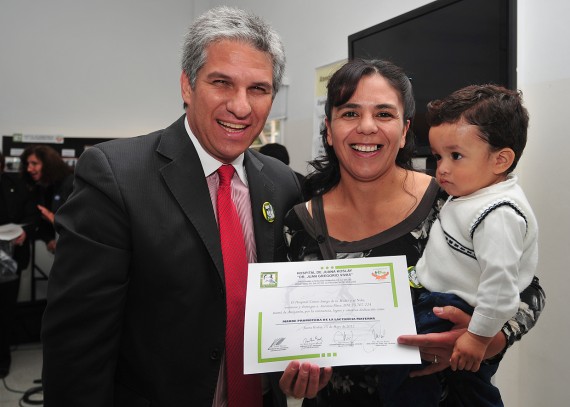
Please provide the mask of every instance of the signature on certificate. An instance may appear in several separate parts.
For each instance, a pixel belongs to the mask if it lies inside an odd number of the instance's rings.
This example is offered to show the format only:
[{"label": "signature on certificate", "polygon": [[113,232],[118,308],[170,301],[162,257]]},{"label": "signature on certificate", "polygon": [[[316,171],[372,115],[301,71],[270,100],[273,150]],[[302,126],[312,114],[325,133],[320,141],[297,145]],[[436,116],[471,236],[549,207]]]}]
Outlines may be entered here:
[{"label": "signature on certificate", "polygon": [[320,336],[311,336],[313,337],[309,337],[303,338],[301,344],[301,348],[320,348],[323,343],[322,337]]},{"label": "signature on certificate", "polygon": [[335,344],[350,345],[350,346],[354,345],[354,333],[351,331],[336,331],[333,337],[333,341]]},{"label": "signature on certificate", "polygon": [[380,325],[379,327],[377,323],[372,329],[371,332],[373,341],[374,340],[380,340],[384,338],[386,334],[385,329]]},{"label": "signature on certificate", "polygon": [[318,345],[322,344],[322,337],[318,336],[313,336],[315,337],[304,338],[302,343],[306,345]]}]

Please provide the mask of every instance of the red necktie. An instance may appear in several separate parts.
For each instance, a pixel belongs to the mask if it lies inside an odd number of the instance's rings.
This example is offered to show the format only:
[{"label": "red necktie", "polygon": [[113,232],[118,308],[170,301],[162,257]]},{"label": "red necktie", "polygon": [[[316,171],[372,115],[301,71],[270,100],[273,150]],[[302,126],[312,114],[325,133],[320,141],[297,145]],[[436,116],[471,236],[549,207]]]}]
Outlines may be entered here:
[{"label": "red necktie", "polygon": [[222,165],[218,170],[220,181],[217,196],[217,209],[225,276],[227,312],[226,335],[226,368],[228,407],[234,407],[241,406],[254,407],[262,405],[262,391],[259,375],[243,375],[244,322],[248,262],[241,223],[235,206],[231,196],[231,181],[235,168],[231,165]]}]

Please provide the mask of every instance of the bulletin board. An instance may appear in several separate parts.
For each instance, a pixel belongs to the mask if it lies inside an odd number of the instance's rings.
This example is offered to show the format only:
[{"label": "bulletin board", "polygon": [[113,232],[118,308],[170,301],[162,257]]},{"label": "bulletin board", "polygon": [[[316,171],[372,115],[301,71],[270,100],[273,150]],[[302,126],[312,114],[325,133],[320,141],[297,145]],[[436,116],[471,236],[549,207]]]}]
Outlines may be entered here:
[{"label": "bulletin board", "polygon": [[29,135],[16,134],[9,136],[6,135],[2,136],[2,153],[4,154],[6,163],[5,172],[15,172],[19,171],[20,161],[20,157],[25,148],[31,145],[48,145],[57,151],[61,155],[63,159],[70,167],[74,168],[78,158],[86,149],[96,144],[107,141],[112,140],[111,138],[82,138],[45,135]]}]

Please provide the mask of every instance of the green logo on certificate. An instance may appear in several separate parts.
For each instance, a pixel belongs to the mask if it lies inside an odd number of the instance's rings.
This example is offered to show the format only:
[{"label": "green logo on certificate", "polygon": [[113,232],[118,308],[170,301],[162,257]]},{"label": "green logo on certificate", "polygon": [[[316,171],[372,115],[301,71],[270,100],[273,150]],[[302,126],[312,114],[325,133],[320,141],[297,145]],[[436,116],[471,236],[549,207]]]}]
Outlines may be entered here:
[{"label": "green logo on certificate", "polygon": [[274,288],[278,286],[278,273],[276,272],[261,272],[260,275],[260,287],[263,288]]}]

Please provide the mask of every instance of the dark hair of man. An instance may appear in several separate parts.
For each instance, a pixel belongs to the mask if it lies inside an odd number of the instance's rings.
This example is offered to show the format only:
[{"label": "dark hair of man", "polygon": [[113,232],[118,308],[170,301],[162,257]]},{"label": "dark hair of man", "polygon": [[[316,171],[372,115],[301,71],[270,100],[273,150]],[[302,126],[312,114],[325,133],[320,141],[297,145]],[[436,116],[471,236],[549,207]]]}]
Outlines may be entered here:
[{"label": "dark hair of man", "polygon": [[289,166],[290,160],[289,155],[287,150],[285,146],[281,144],[277,143],[269,143],[264,145],[259,148],[259,152],[265,155],[273,157],[279,160]]},{"label": "dark hair of man", "polygon": [[64,179],[65,177],[73,172],[70,166],[65,163],[58,152],[49,146],[41,145],[33,145],[26,148],[20,157],[20,172],[22,177],[28,185],[34,185],[35,181],[31,177],[27,170],[28,162],[27,163],[29,155],[35,155],[42,164],[42,176],[40,182],[41,184],[48,185],[54,184]]},{"label": "dark hair of man", "polygon": [[[325,116],[330,122],[333,107],[337,107],[346,103],[353,95],[360,81],[364,77],[377,74],[385,78],[398,94],[404,108],[403,121],[410,120],[410,124],[415,114],[415,102],[411,82],[407,76],[401,68],[386,60],[369,60],[355,59],[348,62],[333,74],[327,86],[327,97],[325,105]],[[322,143],[324,147],[324,154],[309,163],[314,169],[307,177],[303,186],[303,193],[307,197],[326,193],[340,182],[340,164],[332,146],[327,144],[327,130],[323,123],[321,130]],[[405,169],[413,170],[411,161],[414,149],[414,137],[412,131],[408,130],[404,147],[399,150],[396,159],[396,165]]]},{"label": "dark hair of man", "polygon": [[515,154],[515,158],[507,173],[514,170],[522,154],[526,144],[529,118],[528,112],[522,103],[522,92],[512,90],[493,84],[471,85],[456,91],[441,100],[436,100],[429,103],[426,119],[429,126],[436,126],[446,123],[456,123],[461,120],[478,127],[480,138],[489,144],[493,152],[505,148],[511,148]]}]

